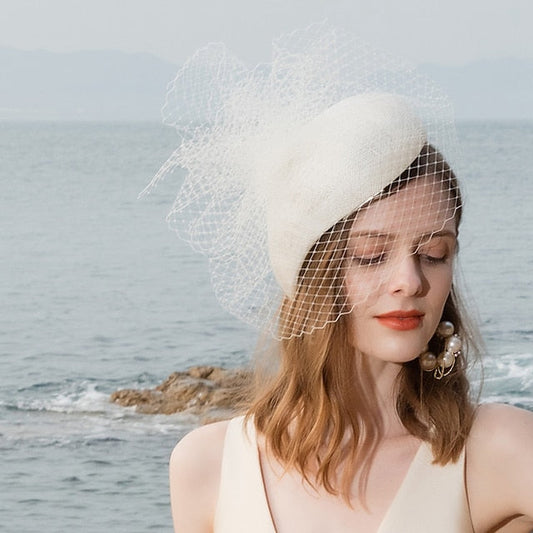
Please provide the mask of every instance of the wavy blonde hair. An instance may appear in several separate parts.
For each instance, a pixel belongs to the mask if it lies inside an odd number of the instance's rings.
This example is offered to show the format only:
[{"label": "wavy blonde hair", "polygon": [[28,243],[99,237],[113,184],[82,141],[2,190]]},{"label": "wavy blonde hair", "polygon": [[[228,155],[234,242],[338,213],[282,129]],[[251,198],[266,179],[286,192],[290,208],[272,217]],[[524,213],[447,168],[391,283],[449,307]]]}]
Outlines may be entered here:
[{"label": "wavy blonde hair", "polygon": [[[334,279],[340,275],[344,258],[342,242],[347,240],[350,226],[344,219],[323,235],[307,256],[301,271],[312,269],[316,276],[301,276],[299,289],[294,299],[285,298],[282,304],[280,330],[298,331],[298,327],[307,328],[315,316],[322,321],[326,309],[332,320],[311,332],[279,341],[280,358],[278,372],[267,381],[263,375],[257,380],[261,383],[247,412],[247,417],[252,417],[258,431],[264,436],[268,452],[278,459],[287,470],[296,469],[311,486],[322,486],[330,493],[343,496],[349,504],[353,479],[360,472],[359,491],[363,499],[371,461],[384,430],[377,408],[376,394],[365,359],[354,351],[350,330],[350,315],[343,295],[332,293],[323,287],[339,285]],[[402,423],[410,433],[431,445],[435,462],[442,465],[458,459],[471,426],[474,408],[469,393],[469,384],[466,374],[466,358],[458,357],[453,371],[440,380],[422,371],[416,359],[403,365],[396,382],[396,409]],[[427,144],[412,165],[384,191],[386,195],[394,194],[409,182],[420,177],[435,174],[447,182],[451,197],[456,203],[455,221],[458,228],[461,218],[461,198],[455,175],[440,154]],[[442,319],[452,321],[468,350],[475,350],[478,344],[472,329],[469,325],[453,285],[444,307]],[[435,338],[430,341],[430,348],[437,353],[442,349]]]}]

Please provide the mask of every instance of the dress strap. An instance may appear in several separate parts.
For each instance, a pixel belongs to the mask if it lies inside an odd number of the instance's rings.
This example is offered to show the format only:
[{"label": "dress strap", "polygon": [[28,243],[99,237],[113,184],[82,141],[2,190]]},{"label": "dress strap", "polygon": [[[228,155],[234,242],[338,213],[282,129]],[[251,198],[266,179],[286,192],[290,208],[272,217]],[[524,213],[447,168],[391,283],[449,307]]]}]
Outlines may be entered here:
[{"label": "dress strap", "polygon": [[219,492],[215,513],[214,528],[215,533],[275,533],[266,497],[260,463],[255,428],[251,422],[245,426],[243,416],[231,420],[227,428],[224,445]]}]

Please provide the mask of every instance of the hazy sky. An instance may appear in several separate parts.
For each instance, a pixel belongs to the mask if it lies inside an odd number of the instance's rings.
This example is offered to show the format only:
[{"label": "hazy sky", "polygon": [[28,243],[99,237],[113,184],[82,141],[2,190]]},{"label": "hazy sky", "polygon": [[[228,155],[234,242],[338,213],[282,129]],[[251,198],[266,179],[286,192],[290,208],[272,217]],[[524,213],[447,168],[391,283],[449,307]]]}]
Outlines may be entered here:
[{"label": "hazy sky", "polygon": [[327,18],[333,24],[347,28],[375,45],[417,63],[425,62],[449,64],[462,64],[472,60],[500,57],[533,57],[533,0],[526,0],[0,0],[0,45],[24,49],[45,49],[55,51],[71,51],[83,49],[112,49],[135,52],[150,52],[178,65],[197,48],[211,41],[223,41],[238,55],[250,63],[269,59],[271,37]]}]

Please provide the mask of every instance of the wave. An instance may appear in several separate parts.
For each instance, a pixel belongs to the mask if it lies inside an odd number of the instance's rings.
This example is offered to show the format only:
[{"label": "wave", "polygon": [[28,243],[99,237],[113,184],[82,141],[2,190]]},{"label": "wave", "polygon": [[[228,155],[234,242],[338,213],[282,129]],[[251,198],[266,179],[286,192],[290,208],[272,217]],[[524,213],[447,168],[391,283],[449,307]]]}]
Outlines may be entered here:
[{"label": "wave", "polygon": [[198,419],[189,415],[145,415],[136,413],[133,407],[127,408],[109,402],[109,394],[99,389],[99,384],[91,381],[69,382],[38,384],[26,389],[24,396],[10,401],[0,401],[0,408],[4,414],[0,423],[0,436],[9,441],[30,441],[39,446],[97,446],[134,439],[146,435],[180,435],[198,424]]},{"label": "wave", "polygon": [[[56,413],[105,414],[111,411],[113,406],[109,401],[109,394],[97,390],[96,383],[84,382],[73,385],[69,382],[60,384],[50,382],[36,384],[18,391],[25,393],[23,397],[13,402],[7,401],[0,401],[0,405],[10,410],[29,411],[45,411]],[[57,387],[66,387],[67,390],[57,391]],[[51,389],[56,389],[56,393],[51,393]]]},{"label": "wave", "polygon": [[533,354],[527,353],[503,353],[486,357],[483,361],[482,396],[483,402],[500,402],[507,403],[533,411]]}]

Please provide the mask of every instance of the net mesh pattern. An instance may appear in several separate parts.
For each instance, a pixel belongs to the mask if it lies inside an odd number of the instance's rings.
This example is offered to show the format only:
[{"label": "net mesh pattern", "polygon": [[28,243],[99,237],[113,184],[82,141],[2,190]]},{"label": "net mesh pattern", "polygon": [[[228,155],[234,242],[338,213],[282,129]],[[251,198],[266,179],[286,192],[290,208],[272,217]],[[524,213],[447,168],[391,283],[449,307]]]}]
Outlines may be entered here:
[{"label": "net mesh pattern", "polygon": [[186,175],[168,217],[169,225],[184,239],[208,257],[214,290],[223,307],[244,321],[270,331],[278,339],[308,333],[338,319],[391,281],[403,260],[417,260],[424,267],[440,259],[441,243],[461,204],[453,170],[457,157],[453,113],[447,97],[429,80],[407,64],[323,23],[286,35],[274,41],[271,62],[249,69],[221,44],[211,44],[197,51],[183,66],[169,85],[163,112],[164,122],[177,129],[181,142],[150,183],[145,193],[177,168],[183,168]]}]

